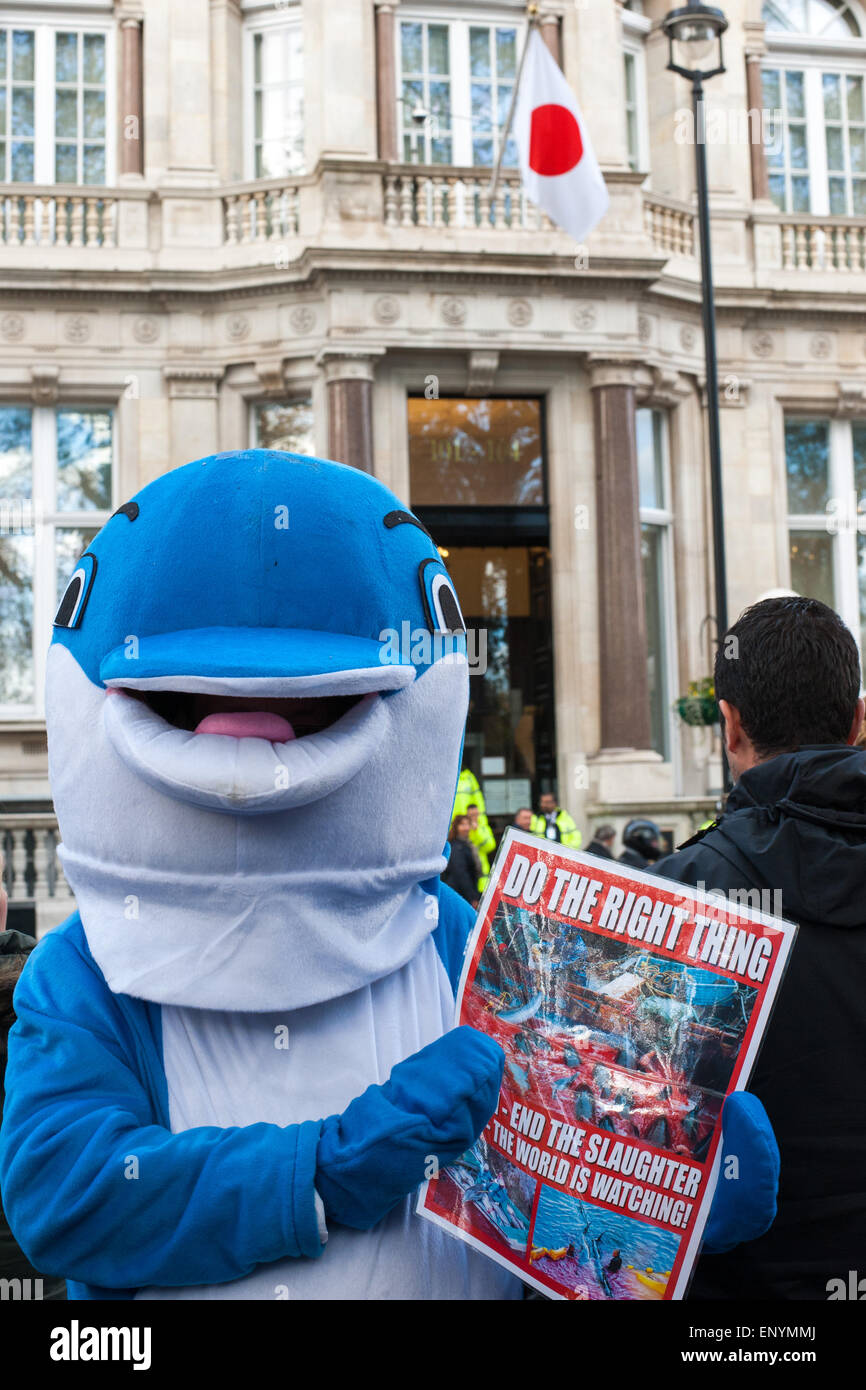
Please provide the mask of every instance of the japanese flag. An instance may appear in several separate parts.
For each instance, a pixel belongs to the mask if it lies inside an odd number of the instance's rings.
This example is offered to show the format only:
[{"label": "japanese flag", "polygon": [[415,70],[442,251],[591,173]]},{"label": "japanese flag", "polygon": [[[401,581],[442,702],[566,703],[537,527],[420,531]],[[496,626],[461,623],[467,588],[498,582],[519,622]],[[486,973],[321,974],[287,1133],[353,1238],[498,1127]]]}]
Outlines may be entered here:
[{"label": "japanese flag", "polygon": [[528,197],[580,243],[602,218],[609,205],[609,196],[579,108],[562,72],[537,30],[533,28],[529,35],[523,73],[515,108],[514,133],[519,153],[523,186]]}]

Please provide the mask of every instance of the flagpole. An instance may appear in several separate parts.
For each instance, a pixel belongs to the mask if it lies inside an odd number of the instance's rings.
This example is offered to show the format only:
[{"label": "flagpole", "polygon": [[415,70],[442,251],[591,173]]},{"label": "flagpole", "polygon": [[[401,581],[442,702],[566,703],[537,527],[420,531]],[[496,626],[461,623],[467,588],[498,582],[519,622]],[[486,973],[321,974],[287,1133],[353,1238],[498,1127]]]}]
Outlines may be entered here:
[{"label": "flagpole", "polygon": [[500,135],[500,143],[498,156],[489,187],[489,201],[492,205],[497,189],[503,160],[509,136],[519,88],[527,54],[530,37],[533,29],[537,27],[539,6],[535,3],[527,4],[528,28],[516,75],[506,119]]}]

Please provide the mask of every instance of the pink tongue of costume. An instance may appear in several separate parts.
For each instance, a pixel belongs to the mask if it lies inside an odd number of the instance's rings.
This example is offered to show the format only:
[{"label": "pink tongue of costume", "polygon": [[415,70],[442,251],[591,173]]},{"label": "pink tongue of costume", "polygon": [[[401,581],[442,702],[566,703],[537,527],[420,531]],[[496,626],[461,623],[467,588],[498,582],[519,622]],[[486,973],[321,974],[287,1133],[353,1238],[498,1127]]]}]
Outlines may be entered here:
[{"label": "pink tongue of costume", "polygon": [[215,712],[205,717],[197,726],[195,733],[227,736],[237,738],[253,737],[267,740],[271,742],[288,742],[296,737],[293,727],[285,718],[276,714],[262,711]]}]

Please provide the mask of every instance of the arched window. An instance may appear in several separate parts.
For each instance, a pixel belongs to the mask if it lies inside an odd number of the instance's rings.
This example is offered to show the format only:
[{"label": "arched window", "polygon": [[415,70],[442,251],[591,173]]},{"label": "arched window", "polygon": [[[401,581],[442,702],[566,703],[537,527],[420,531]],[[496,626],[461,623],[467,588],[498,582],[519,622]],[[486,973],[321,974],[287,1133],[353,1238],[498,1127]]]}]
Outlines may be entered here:
[{"label": "arched window", "polygon": [[762,10],[768,52],[763,64],[763,106],[769,113],[766,143],[771,198],[782,211],[817,215],[866,216],[866,22],[862,8],[846,0],[765,0]]}]

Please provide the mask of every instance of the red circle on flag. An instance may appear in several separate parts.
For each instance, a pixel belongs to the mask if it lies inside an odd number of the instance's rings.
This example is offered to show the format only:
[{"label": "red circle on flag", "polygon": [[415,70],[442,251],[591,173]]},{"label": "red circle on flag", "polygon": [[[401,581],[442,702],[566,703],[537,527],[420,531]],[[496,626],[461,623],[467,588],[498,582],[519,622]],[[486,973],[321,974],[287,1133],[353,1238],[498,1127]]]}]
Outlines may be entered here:
[{"label": "red circle on flag", "polygon": [[562,105],[554,104],[545,104],[532,109],[530,135],[529,164],[532,170],[543,176],[557,176],[567,173],[579,163],[583,153],[583,145],[579,126],[572,112]]}]

